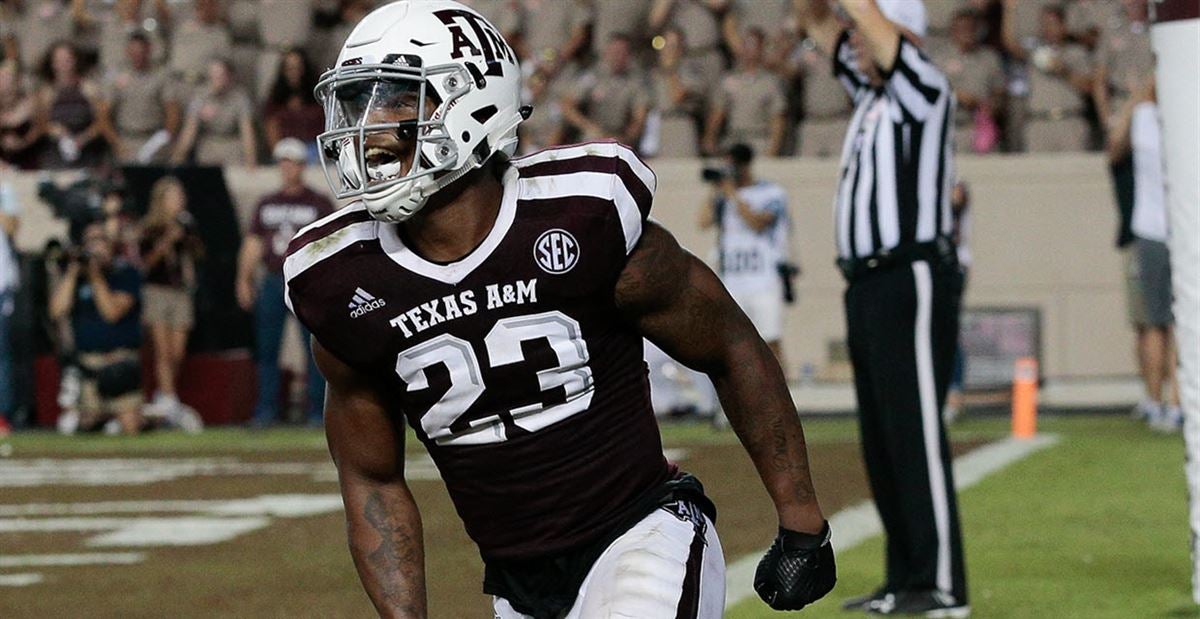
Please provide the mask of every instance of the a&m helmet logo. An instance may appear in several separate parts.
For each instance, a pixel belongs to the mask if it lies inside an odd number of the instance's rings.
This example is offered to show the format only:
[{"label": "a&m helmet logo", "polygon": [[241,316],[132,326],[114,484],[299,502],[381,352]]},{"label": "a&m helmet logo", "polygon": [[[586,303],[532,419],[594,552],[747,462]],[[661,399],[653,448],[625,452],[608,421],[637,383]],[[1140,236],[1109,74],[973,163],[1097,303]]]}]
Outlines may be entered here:
[{"label": "a&m helmet logo", "polygon": [[551,274],[561,274],[570,271],[578,261],[580,250],[576,239],[567,231],[560,229],[552,229],[540,234],[534,245],[534,257],[540,268]]}]

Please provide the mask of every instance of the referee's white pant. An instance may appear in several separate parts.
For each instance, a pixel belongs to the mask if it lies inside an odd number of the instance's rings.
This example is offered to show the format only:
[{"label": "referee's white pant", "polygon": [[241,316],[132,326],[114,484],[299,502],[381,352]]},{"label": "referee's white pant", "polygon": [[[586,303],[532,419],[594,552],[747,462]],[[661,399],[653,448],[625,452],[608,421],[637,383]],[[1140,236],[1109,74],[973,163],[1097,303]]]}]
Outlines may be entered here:
[{"label": "referee's white pant", "polygon": [[[723,614],[725,599],[725,566],[721,546],[713,523],[707,517],[703,533],[693,524],[660,507],[615,540],[598,558],[581,585],[575,603],[564,619],[597,619],[620,618],[656,619],[719,619]],[[526,615],[515,611],[505,598],[493,598],[496,619],[531,619]]]}]

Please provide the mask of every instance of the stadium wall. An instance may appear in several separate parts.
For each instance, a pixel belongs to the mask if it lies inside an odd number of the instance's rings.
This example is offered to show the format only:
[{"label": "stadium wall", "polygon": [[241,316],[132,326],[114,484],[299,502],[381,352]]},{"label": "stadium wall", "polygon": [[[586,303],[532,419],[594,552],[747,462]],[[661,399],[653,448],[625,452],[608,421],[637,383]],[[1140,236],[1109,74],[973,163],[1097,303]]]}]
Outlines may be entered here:
[{"label": "stadium wall", "polygon": [[[1116,210],[1105,159],[1097,154],[959,157],[959,176],[970,183],[972,197],[970,242],[974,261],[966,301],[968,307],[1034,307],[1041,311],[1043,374],[1052,380],[1134,375],[1133,335],[1126,321],[1123,262],[1115,248]],[[831,160],[778,160],[758,162],[758,176],[784,184],[790,195],[802,275],[798,282],[798,302],[789,309],[785,347],[790,374],[809,362],[817,368],[817,376],[835,379],[849,375],[844,364],[830,362],[831,352],[845,336],[841,297],[845,285],[833,265],[832,200],[838,162]],[[712,259],[715,234],[698,229],[695,218],[710,189],[700,181],[701,161],[658,159],[650,162],[660,180],[653,214],[679,237],[683,244],[704,259]],[[36,182],[43,174],[11,174],[24,213],[16,244],[21,251],[38,251],[48,239],[65,233],[65,228],[36,197]],[[276,188],[278,176],[273,168],[230,168],[225,172],[243,227],[258,197]],[[325,187],[323,175],[313,168],[309,175],[313,187]]]}]

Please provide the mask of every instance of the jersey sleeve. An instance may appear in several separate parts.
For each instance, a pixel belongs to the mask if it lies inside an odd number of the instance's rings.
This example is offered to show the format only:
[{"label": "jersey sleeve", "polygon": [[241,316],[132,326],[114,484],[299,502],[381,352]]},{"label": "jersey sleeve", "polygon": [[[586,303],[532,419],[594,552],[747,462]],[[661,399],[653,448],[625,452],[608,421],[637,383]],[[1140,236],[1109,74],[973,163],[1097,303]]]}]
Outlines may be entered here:
[{"label": "jersey sleeve", "polygon": [[657,183],[656,175],[630,148],[615,142],[609,143],[612,169],[611,180],[611,197],[624,244],[624,253],[627,257],[634,249],[640,239],[645,221],[648,219],[652,206]]},{"label": "jersey sleeve", "polygon": [[905,37],[900,35],[896,58],[890,73],[884,73],[885,87],[890,99],[896,102],[907,115],[919,121],[925,121],[936,109],[941,98],[950,94],[950,85],[947,77],[919,48]]},{"label": "jersey sleeve", "polygon": [[360,279],[362,275],[354,260],[353,252],[345,251],[358,244],[378,238],[376,222],[368,217],[359,217],[360,208],[348,210],[344,216],[320,226],[302,229],[291,241],[284,262],[284,302],[299,321],[327,350],[344,363],[358,369],[369,368],[376,350],[372,342],[365,342],[354,333],[352,319],[347,311],[350,298],[343,283]]}]

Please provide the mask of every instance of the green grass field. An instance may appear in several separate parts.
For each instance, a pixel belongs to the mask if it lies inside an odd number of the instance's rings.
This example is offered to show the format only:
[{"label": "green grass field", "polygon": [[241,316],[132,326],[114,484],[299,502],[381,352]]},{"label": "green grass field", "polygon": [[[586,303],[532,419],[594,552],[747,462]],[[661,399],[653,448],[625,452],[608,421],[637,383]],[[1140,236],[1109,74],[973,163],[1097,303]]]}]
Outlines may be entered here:
[{"label": "green grass field", "polygon": [[[1042,421],[1040,430],[1059,434],[1063,441],[997,473],[960,495],[972,606],[975,617],[1089,618],[1198,617],[1200,613],[1190,600],[1190,570],[1182,438],[1156,435],[1123,416],[1049,418]],[[875,589],[882,575],[882,543],[878,537],[839,556],[839,584],[826,600],[803,612],[808,617],[850,617],[838,607],[842,599]],[[755,600],[738,605],[728,616],[736,618],[779,616]],[[999,421],[966,422],[954,429],[984,434],[1003,425]]]},{"label": "green grass field", "polygon": [[[1041,430],[1061,436],[1059,443],[997,472],[961,494],[970,589],[976,617],[1200,617],[1190,598],[1186,492],[1181,437],[1156,435],[1123,416],[1072,416],[1043,418]],[[0,616],[54,616],[64,608],[88,607],[94,617],[152,616],[151,608],[178,616],[294,616],[353,617],[369,611],[345,553],[341,514],[334,514],[284,521],[231,542],[192,549],[150,549],[146,562],[134,567],[49,569],[45,586],[0,590]],[[48,433],[20,433],[0,445],[0,454],[12,459],[112,457],[185,458],[227,454],[242,461],[300,461],[328,463],[319,431],[215,429],[195,437],[166,433],[140,437],[61,437]],[[699,424],[668,424],[664,429],[665,444],[690,451],[684,465],[704,478],[722,510],[723,536],[730,564],[768,542],[771,510],[732,434]],[[478,561],[446,499],[439,480],[414,486],[428,518],[427,542],[440,549],[429,557],[434,617],[486,616],[486,601],[478,592]],[[293,477],[197,478],[130,488],[11,488],[0,504],[158,498],[232,498],[274,492],[334,492],[334,483]],[[854,422],[843,419],[805,419],[820,491],[834,511],[865,497]],[[882,577],[881,539],[839,553],[840,583],[828,599],[801,614],[810,617],[851,617],[838,609],[839,600],[873,589]],[[0,535],[0,553],[80,552],[80,535]],[[964,449],[1007,436],[1005,419],[970,419],[953,427],[952,436]],[[728,613],[732,618],[779,617],[751,599]],[[104,591],[139,591],[116,605]],[[263,565],[271,565],[272,579],[261,581]]]}]

